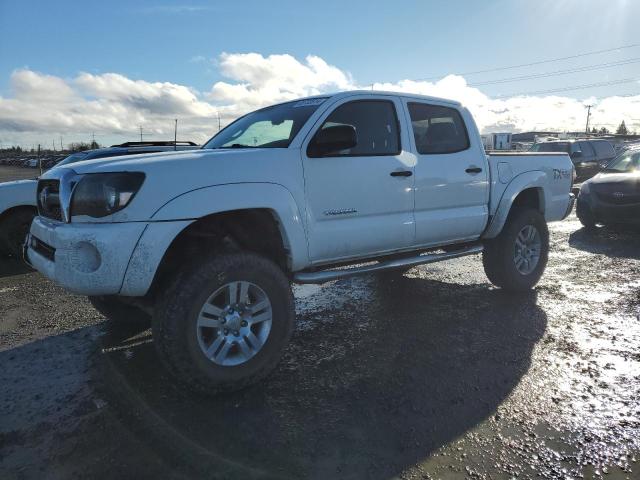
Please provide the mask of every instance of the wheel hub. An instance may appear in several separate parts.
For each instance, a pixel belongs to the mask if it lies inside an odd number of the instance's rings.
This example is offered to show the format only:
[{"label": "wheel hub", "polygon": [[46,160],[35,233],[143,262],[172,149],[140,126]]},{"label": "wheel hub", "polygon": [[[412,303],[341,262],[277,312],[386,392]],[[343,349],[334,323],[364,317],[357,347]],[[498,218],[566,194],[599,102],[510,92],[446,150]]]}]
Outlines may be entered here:
[{"label": "wheel hub", "polygon": [[237,311],[231,309],[223,318],[223,323],[227,329],[236,331],[240,329],[242,317]]},{"label": "wheel hub", "polygon": [[540,234],[534,225],[525,225],[520,231],[516,237],[513,260],[517,270],[523,275],[527,275],[533,272],[539,263],[542,242]]},{"label": "wheel hub", "polygon": [[207,300],[202,307],[198,316],[196,328],[198,342],[203,353],[210,361],[223,366],[232,366],[239,365],[247,361],[257,354],[263,347],[270,333],[272,322],[272,309],[270,301],[265,292],[258,286],[250,282],[240,281],[228,283],[217,289]]}]

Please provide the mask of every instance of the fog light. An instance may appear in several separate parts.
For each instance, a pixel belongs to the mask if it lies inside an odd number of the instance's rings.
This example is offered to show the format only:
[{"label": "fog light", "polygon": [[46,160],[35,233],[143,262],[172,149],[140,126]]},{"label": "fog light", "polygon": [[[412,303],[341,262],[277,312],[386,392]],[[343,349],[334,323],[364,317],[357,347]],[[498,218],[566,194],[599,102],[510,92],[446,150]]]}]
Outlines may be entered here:
[{"label": "fog light", "polygon": [[88,242],[79,242],[73,246],[70,252],[70,262],[74,269],[83,273],[90,273],[95,271],[100,267],[101,261],[100,255],[96,247],[92,244]]}]

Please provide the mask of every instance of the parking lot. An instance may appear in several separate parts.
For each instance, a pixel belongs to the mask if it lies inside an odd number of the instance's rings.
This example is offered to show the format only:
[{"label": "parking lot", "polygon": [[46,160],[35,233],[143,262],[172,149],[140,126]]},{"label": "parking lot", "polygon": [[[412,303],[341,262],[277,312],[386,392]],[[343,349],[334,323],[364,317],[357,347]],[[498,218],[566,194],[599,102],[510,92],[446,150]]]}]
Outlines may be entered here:
[{"label": "parking lot", "polygon": [[0,165],[0,182],[5,182],[24,179],[31,179],[36,178],[39,174],[39,170],[36,168],[31,168],[18,166],[4,165]]},{"label": "parking lot", "polygon": [[84,298],[71,295],[13,261],[0,262],[0,366],[0,478],[214,478],[582,478],[639,478],[640,468],[640,231],[608,228],[588,233],[573,216],[551,226],[551,252],[547,271],[536,290],[524,295],[507,294],[489,285],[478,256],[417,268],[404,275],[389,274],[336,281],[320,287],[296,287],[298,326],[282,363],[265,382],[238,393],[214,398],[200,397],[173,385],[157,361],[150,332],[106,323]]}]

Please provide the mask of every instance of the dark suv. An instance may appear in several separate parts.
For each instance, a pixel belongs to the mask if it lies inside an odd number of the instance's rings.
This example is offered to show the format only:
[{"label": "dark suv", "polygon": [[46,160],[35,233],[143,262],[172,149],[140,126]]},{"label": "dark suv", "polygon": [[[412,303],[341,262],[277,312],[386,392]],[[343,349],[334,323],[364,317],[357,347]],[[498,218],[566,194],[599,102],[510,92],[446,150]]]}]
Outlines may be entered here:
[{"label": "dark suv", "polygon": [[532,146],[530,151],[537,152],[565,152],[569,154],[575,167],[578,181],[582,181],[591,178],[597,173],[615,157],[615,151],[611,143],[606,140],[584,139],[569,139],[537,143]]}]

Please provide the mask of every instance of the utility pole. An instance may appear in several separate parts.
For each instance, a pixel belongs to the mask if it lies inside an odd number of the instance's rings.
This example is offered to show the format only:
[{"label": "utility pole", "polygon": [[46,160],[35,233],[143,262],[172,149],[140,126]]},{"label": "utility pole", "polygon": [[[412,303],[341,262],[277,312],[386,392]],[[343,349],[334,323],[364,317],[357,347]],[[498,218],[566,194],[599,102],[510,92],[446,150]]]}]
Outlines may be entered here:
[{"label": "utility pole", "polygon": [[140,135],[140,142],[144,141],[143,140],[143,129],[142,125],[139,125]]},{"label": "utility pole", "polygon": [[176,117],[175,121],[174,134],[174,151],[177,150],[177,130],[178,120]]},{"label": "utility pole", "polygon": [[590,111],[593,105],[586,105],[585,108],[586,106],[588,110],[587,114],[586,127],[585,131],[588,136],[589,132],[589,127]]},{"label": "utility pole", "polygon": [[221,129],[221,123],[220,114],[218,110],[217,112],[218,127],[218,131],[222,130]]},{"label": "utility pole", "polygon": [[41,176],[43,172],[42,169],[42,162],[40,153],[41,151],[41,146],[42,145],[38,144],[37,154],[37,158],[40,175]]}]

